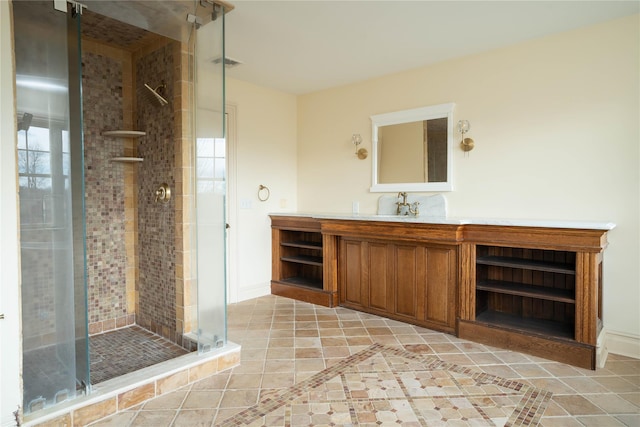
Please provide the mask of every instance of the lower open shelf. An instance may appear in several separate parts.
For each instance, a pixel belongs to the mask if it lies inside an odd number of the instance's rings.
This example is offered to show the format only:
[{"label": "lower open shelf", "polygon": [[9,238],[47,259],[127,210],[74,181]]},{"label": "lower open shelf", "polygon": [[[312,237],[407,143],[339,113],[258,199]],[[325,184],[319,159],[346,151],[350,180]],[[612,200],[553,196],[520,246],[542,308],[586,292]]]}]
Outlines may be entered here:
[{"label": "lower open shelf", "polygon": [[513,330],[520,332],[573,340],[574,338],[574,325],[572,324],[532,318],[526,318],[496,311],[486,310],[476,315],[476,322],[483,323]]},{"label": "lower open shelf", "polygon": [[322,290],[323,288],[323,284],[321,279],[305,277],[288,277],[290,278],[281,279],[280,282],[287,284]]},{"label": "lower open shelf", "polygon": [[300,277],[289,277],[289,278],[271,281],[271,294],[328,307],[334,307],[338,305],[337,293],[323,290],[322,283],[316,280]]},{"label": "lower open shelf", "polygon": [[484,312],[476,316],[476,320],[458,320],[458,337],[491,346],[513,351],[518,351],[535,356],[557,361],[588,369],[595,369],[596,363],[596,347],[582,343],[569,338],[567,333],[560,337],[558,333],[539,332],[543,330],[548,331],[542,324],[547,322],[533,321],[538,327],[531,328],[524,328],[525,323],[530,326],[529,320],[517,319],[513,316],[494,312]]}]

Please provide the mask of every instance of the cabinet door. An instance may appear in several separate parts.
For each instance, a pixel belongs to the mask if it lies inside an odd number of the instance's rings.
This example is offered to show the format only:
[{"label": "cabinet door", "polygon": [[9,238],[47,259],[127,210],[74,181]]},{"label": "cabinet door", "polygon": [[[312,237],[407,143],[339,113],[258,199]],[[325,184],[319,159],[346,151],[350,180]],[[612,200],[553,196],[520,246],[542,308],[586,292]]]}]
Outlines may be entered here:
[{"label": "cabinet door", "polygon": [[338,271],[339,273],[340,305],[444,331],[451,332],[455,330],[457,261],[457,250],[455,246],[451,247],[364,241],[355,239],[340,238]]},{"label": "cabinet door", "polygon": [[372,242],[363,242],[364,255],[362,267],[364,283],[365,288],[368,290],[368,297],[367,306],[372,309],[381,311],[385,313],[390,312],[393,308],[394,304],[393,267],[393,257],[392,246],[386,243]]},{"label": "cabinet door", "polygon": [[395,299],[392,311],[396,318],[402,319],[437,329],[454,330],[457,295],[456,290],[456,247],[435,247],[419,245],[393,245],[395,273],[393,292]]},{"label": "cabinet door", "polygon": [[340,282],[339,286],[340,304],[355,308],[362,308],[367,306],[368,291],[364,286],[362,269],[365,264],[363,261],[363,252],[362,247],[365,243],[360,241],[344,239],[340,239],[339,262],[339,278]]},{"label": "cabinet door", "polygon": [[410,320],[424,320],[423,312],[424,314],[425,284],[426,248],[421,246],[409,245],[393,245],[392,250],[394,258],[395,273],[394,288],[395,303],[393,307],[393,313],[398,316]]},{"label": "cabinet door", "polygon": [[340,305],[363,309],[370,309],[374,312],[387,312],[391,309],[393,300],[392,285],[393,260],[387,244],[347,239],[341,239],[339,267],[340,273]]},{"label": "cabinet door", "polygon": [[456,305],[457,297],[456,286],[457,280],[457,254],[455,248],[440,247],[427,247],[425,250],[425,258],[426,272],[425,281],[426,285],[424,302],[425,301],[424,321],[428,324],[447,328],[453,330],[455,327]]}]

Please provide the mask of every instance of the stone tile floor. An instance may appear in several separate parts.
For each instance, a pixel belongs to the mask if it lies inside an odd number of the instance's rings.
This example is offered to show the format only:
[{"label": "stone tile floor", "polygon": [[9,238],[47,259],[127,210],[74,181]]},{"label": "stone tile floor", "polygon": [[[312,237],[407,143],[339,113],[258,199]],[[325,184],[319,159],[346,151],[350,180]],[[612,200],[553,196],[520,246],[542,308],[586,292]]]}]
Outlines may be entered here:
[{"label": "stone tile floor", "polygon": [[187,354],[187,350],[171,342],[167,339],[153,333],[137,325],[133,325],[128,327],[90,336],[91,381],[94,385],[125,374]]},{"label": "stone tile floor", "polygon": [[[324,418],[321,414],[354,414],[361,425],[501,425],[512,410],[478,418],[461,416],[462,409],[456,407],[457,414],[433,417],[433,411],[417,407],[415,402],[395,400],[396,395],[368,396],[367,407],[345,407],[341,396],[333,396],[332,402],[313,400],[332,388],[340,394],[340,382],[357,387],[366,382],[377,385],[376,394],[384,384],[391,391],[397,383],[388,377],[390,370],[364,367],[384,365],[378,358],[385,356],[388,365],[404,360],[422,358],[418,363],[425,366],[435,362],[435,370],[415,374],[418,382],[427,388],[436,383],[445,387],[454,382],[458,395],[435,404],[439,411],[452,409],[453,398],[466,397],[461,406],[472,403],[479,382],[470,382],[469,377],[493,380],[497,387],[490,390],[494,402],[502,400],[496,409],[516,407],[523,399],[510,391],[534,391],[533,395],[544,397],[537,407],[540,418],[517,419],[514,425],[571,426],[640,426],[640,360],[610,354],[605,368],[591,371],[523,354],[490,347],[459,339],[454,336],[342,308],[330,309],[275,296],[267,296],[229,306],[228,339],[242,345],[241,365],[91,425],[106,426],[320,425],[354,425],[346,418]],[[290,399],[294,384],[302,385],[306,395],[315,398]],[[382,418],[375,421],[356,417],[361,414],[396,414],[394,420]],[[410,419],[411,413],[426,415],[417,420]],[[374,388],[366,386],[362,391],[371,394]],[[242,417],[254,410],[257,417]],[[413,405],[412,411],[407,411],[406,405]]]}]

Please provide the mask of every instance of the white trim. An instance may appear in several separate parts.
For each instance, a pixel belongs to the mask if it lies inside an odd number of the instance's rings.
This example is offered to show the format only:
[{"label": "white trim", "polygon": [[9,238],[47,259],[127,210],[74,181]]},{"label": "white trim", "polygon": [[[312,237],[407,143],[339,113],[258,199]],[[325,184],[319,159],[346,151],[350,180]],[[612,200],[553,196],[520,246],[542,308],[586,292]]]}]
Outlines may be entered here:
[{"label": "white trim", "polygon": [[256,298],[263,296],[270,295],[271,291],[270,282],[262,284],[258,284],[252,288],[239,289],[238,296],[238,302]]},{"label": "white trim", "polygon": [[0,340],[3,344],[0,353],[0,426],[16,426],[16,421],[13,412],[22,405],[21,368],[22,340],[20,334],[21,325],[19,243],[19,224],[17,195],[16,146],[16,122],[14,82],[14,65],[12,35],[12,16],[10,2],[0,1],[0,49],[2,56],[0,63],[0,233],[0,270],[2,274],[2,286],[0,286],[0,313],[4,314],[4,319],[0,320]]},{"label": "white trim", "polygon": [[598,336],[597,340],[596,349],[596,368],[604,368],[608,355],[608,350],[606,344],[605,346],[606,333],[603,329]]},{"label": "white trim", "polygon": [[227,117],[228,128],[225,136],[227,140],[226,146],[227,150],[227,222],[230,227],[227,232],[227,303],[233,303],[238,302],[238,292],[239,286],[238,279],[239,275],[238,235],[237,173],[237,105],[228,103],[225,106]]},{"label": "white trim", "polygon": [[[371,116],[372,128],[372,184],[370,188],[370,192],[396,192],[400,191],[423,192],[453,191],[453,168],[454,134],[453,127],[455,103],[447,103],[436,105],[376,115]],[[378,128],[382,126],[426,120],[440,118],[448,118],[447,129],[447,182],[411,183],[395,183],[383,184],[378,182]]]},{"label": "white trim", "polygon": [[616,331],[606,330],[604,339],[605,347],[605,352],[640,359],[640,336]]}]

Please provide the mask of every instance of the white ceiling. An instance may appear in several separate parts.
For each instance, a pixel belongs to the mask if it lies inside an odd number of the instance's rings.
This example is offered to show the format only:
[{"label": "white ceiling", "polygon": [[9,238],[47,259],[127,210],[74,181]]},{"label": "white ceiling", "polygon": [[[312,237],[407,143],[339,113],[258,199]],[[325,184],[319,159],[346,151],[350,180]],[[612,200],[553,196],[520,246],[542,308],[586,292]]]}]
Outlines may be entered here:
[{"label": "white ceiling", "polygon": [[405,1],[396,0],[376,1],[353,0],[349,1],[269,1],[230,0],[236,8],[226,16],[226,56],[244,63],[227,71],[229,77],[296,94],[302,94],[351,83],[518,43],[524,41],[640,12],[639,0],[615,1],[434,1],[429,0]]}]

